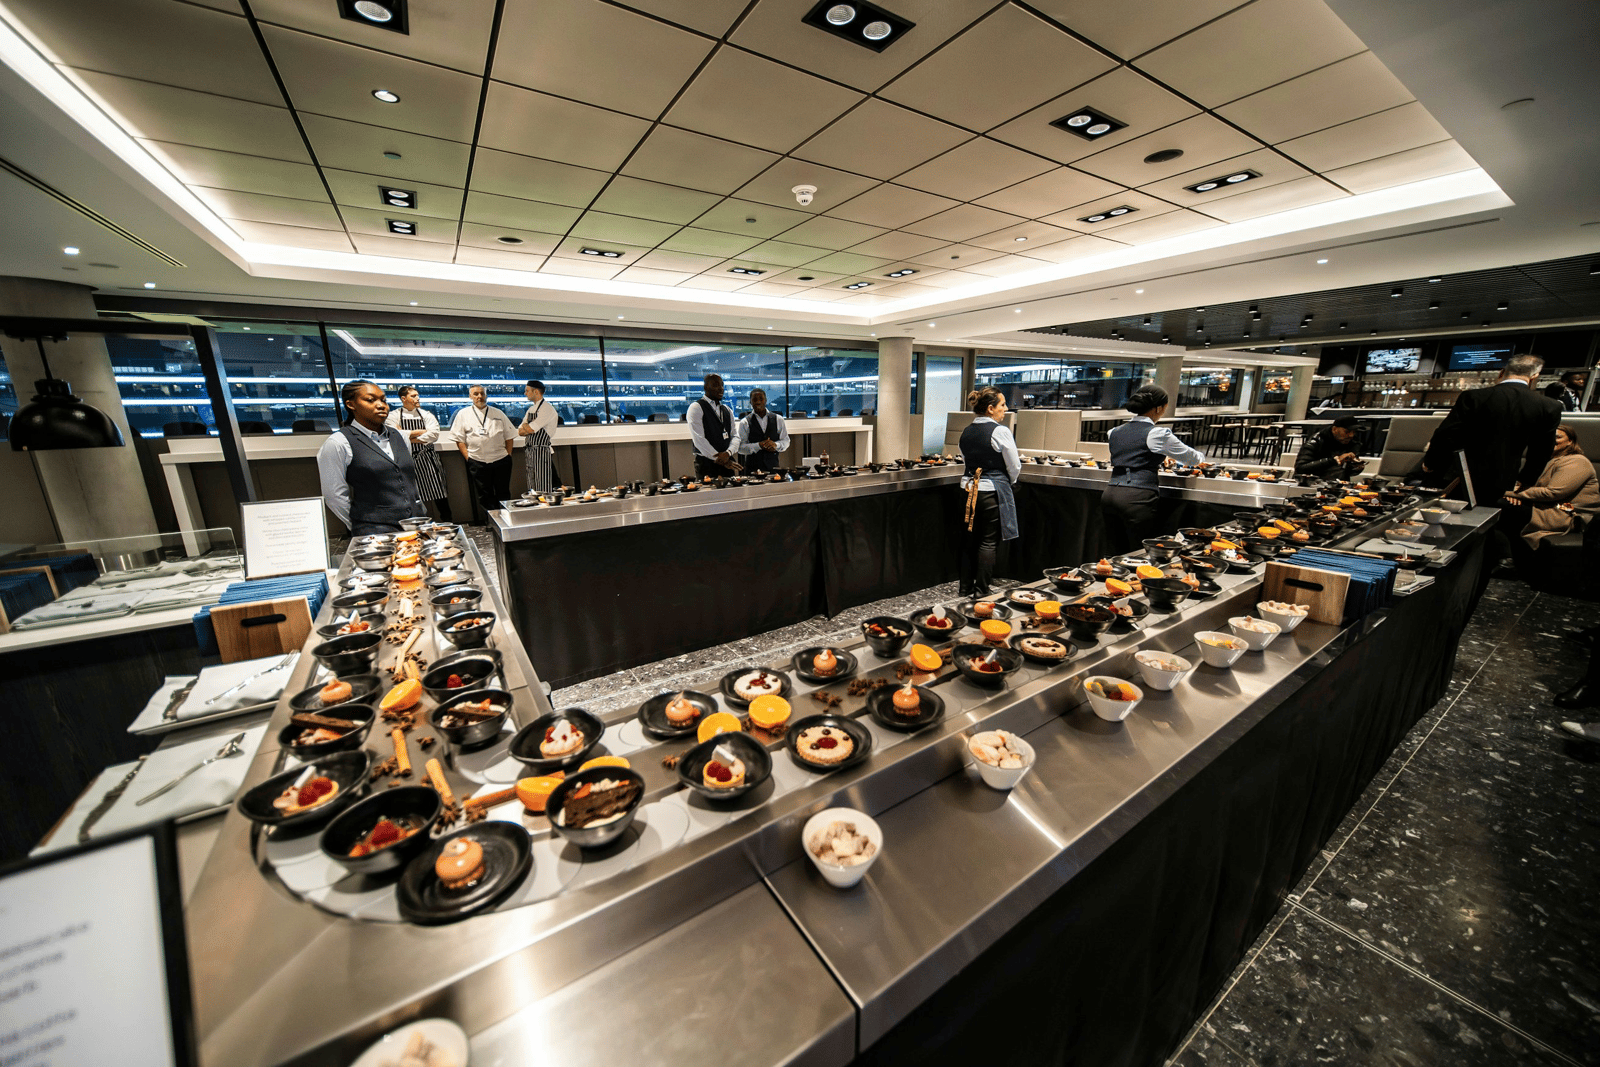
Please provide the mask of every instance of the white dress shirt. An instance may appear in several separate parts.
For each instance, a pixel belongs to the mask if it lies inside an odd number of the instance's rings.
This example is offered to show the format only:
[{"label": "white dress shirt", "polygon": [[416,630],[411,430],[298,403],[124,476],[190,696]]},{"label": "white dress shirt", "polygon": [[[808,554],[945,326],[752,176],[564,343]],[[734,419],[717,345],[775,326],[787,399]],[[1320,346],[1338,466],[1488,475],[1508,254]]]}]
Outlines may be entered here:
[{"label": "white dress shirt", "polygon": [[506,442],[517,438],[516,429],[502,410],[491,405],[481,409],[474,405],[469,405],[456,413],[452,420],[451,433],[455,440],[466,445],[469,459],[488,463],[507,458]]},{"label": "white dress shirt", "polygon": [[[1005,425],[998,425],[991,438],[991,443],[1002,455],[1005,460],[1009,481],[1015,483],[1020,475],[1021,467],[1020,455],[1012,432]],[[996,492],[994,483],[987,476],[979,478],[979,491]],[[994,419],[985,416],[974,419],[972,423],[996,423]],[[970,478],[964,476],[961,483],[963,490],[970,486]]]},{"label": "white dress shirt", "polygon": [[531,430],[530,437],[542,430],[549,434],[553,444],[557,422],[557,414],[552,404],[542,400],[530,405],[526,411],[521,425]]},{"label": "white dress shirt", "polygon": [[[696,453],[708,459],[715,459],[718,451],[711,447],[705,435],[703,426],[704,414],[703,409],[698,400],[690,404],[686,417],[690,430],[692,443]],[[740,442],[740,420],[734,417],[731,409],[724,403],[713,401],[707,396],[703,398],[722,410],[726,410],[731,424],[730,441],[727,451],[732,455],[736,455],[741,451]]]},{"label": "white dress shirt", "polygon": [[1156,425],[1146,416],[1136,416],[1128,421],[1134,423],[1142,422],[1153,426],[1147,437],[1147,446],[1150,451],[1158,454],[1165,455],[1192,465],[1204,461],[1204,457],[1201,452],[1185,444],[1167,427]]},{"label": "white dress shirt", "polygon": [[[353,457],[352,445],[342,432],[336,431],[324,441],[316,457],[323,500],[328,509],[348,527],[350,523],[351,498],[347,478],[347,470]],[[391,460],[395,459],[387,433],[377,434],[354,421],[348,425],[356,431],[371,438],[380,451]]]},{"label": "white dress shirt", "polygon": [[439,439],[440,428],[437,418],[427,409],[419,406],[415,411],[408,413],[414,417],[419,416],[424,420],[424,432],[413,441],[409,436],[412,431],[406,430],[400,426],[401,415],[406,413],[403,407],[393,408],[386,419],[386,426],[400,429],[410,445],[432,445]]},{"label": "white dress shirt", "polygon": [[[758,426],[772,434],[776,450],[781,453],[787,450],[791,443],[786,423],[782,416],[769,409],[765,417],[756,417],[753,412],[749,417],[756,420]],[[747,455],[762,451],[760,442],[749,442],[739,441],[737,449],[738,453]],[[740,420],[736,429],[741,432],[744,420]]]}]

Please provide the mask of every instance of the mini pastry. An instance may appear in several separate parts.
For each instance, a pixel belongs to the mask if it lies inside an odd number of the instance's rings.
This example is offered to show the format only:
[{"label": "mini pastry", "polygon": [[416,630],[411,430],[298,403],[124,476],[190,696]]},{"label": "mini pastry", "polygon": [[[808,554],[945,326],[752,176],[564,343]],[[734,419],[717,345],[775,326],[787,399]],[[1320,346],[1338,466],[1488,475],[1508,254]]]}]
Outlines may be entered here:
[{"label": "mini pastry", "polygon": [[1039,637],[1026,637],[1019,642],[1019,648],[1030,655],[1041,658],[1060,659],[1065,658],[1068,653],[1067,647],[1060,642],[1051,639]]},{"label": "mini pastry", "polygon": [[842,867],[856,866],[867,862],[876,854],[877,846],[852,823],[839,821],[832,823],[808,844],[809,850],[818,860],[831,866]]},{"label": "mini pastry", "polygon": [[953,621],[947,616],[930,614],[923,619],[923,625],[928,628],[940,630],[949,629],[953,627]]},{"label": "mini pastry", "polygon": [[1011,593],[1011,600],[1021,603],[1036,604],[1046,599],[1046,595],[1038,590],[1028,589],[1020,589]]},{"label": "mini pastry", "polygon": [[320,806],[332,800],[339,792],[338,783],[324,776],[318,776],[311,779],[301,786],[291,786],[273,800],[273,806],[282,815],[291,815]]},{"label": "mini pastry", "polygon": [[319,692],[318,696],[324,706],[334,705],[348,701],[353,696],[353,689],[350,683],[339,679],[335,679],[324,686]]},{"label": "mini pastry", "polygon": [[392,569],[391,576],[396,582],[406,583],[418,581],[422,576],[421,567],[416,565],[397,566]]},{"label": "mini pastry", "polygon": [[977,732],[969,741],[969,750],[974,757],[991,766],[1004,769],[1020,769],[1027,765],[1027,757],[1023,754],[1020,739],[1006,730]]},{"label": "mini pastry", "polygon": [[403,816],[396,819],[380,818],[369,832],[361,837],[352,847],[348,854],[350,858],[359,858],[381,850],[405,840],[421,831],[425,825],[422,819],[416,816]]},{"label": "mini pastry", "polygon": [[369,623],[360,620],[356,620],[345,624],[336,630],[336,635],[340,636],[367,631],[371,628]]},{"label": "mini pastry", "polygon": [[747,702],[759,696],[777,694],[783,686],[779,677],[763,670],[755,670],[739,676],[733,683],[734,692],[737,697]]},{"label": "mini pastry", "polygon": [[475,885],[486,873],[483,848],[477,841],[469,837],[458,837],[447,842],[435,863],[434,872],[447,891],[459,891]]},{"label": "mini pastry", "polygon": [[815,675],[826,677],[837,673],[839,666],[837,657],[831,649],[825,648],[813,657],[812,670]]},{"label": "mini pastry", "polygon": [[557,759],[572,755],[581,749],[585,743],[584,735],[568,721],[562,720],[547,728],[544,738],[540,745],[541,757],[548,759]]},{"label": "mini pastry", "polygon": [[786,699],[773,695],[757,697],[749,706],[749,715],[752,725],[769,732],[779,729],[789,720],[792,708]]},{"label": "mini pastry", "polygon": [[567,796],[557,816],[560,826],[575,829],[603,826],[617,821],[625,816],[642,794],[641,785],[634,779],[619,780],[606,778],[593,782],[584,782]]},{"label": "mini pastry", "polygon": [[1094,568],[1094,573],[1098,576],[1104,577],[1115,573],[1114,565],[1107,559],[1102,558],[1096,564]]},{"label": "mini pastry", "polygon": [[896,690],[891,699],[891,703],[896,715],[908,719],[915,719],[921,712],[921,699],[918,690],[909,683]]},{"label": "mini pastry", "polygon": [[694,723],[701,716],[701,711],[698,706],[686,698],[681,691],[674,699],[668,702],[664,710],[665,717],[670,725],[677,727],[685,727]]},{"label": "mini pastry", "polygon": [[736,788],[744,784],[746,777],[746,767],[742,760],[734,759],[731,764],[725,764],[713,758],[703,767],[702,780],[706,788],[714,790],[726,790]]},{"label": "mini pastry", "polygon": [[978,673],[991,674],[997,674],[1004,673],[1005,667],[998,659],[991,659],[987,657],[972,657],[967,664],[968,668]]},{"label": "mini pastry", "polygon": [[563,772],[557,772],[552,775],[519,779],[515,786],[518,799],[529,812],[544,813],[549,796],[565,776]]},{"label": "mini pastry", "polygon": [[995,613],[995,606],[992,602],[982,601],[973,603],[973,616],[980,618],[992,618]]},{"label": "mini pastry", "polygon": [[818,726],[801,731],[796,740],[796,752],[806,761],[820,765],[834,765],[842,762],[853,754],[855,746],[854,740],[842,730],[834,727]]}]

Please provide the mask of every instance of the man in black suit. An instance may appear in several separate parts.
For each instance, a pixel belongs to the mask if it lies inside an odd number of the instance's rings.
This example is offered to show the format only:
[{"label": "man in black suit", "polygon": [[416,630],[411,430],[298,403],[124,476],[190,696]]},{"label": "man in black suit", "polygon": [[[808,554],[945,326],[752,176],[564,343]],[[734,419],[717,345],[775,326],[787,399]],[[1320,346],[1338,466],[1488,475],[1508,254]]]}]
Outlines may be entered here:
[{"label": "man in black suit", "polygon": [[[1421,467],[1425,473],[1447,475],[1456,467],[1456,453],[1464,450],[1477,501],[1483,506],[1495,506],[1517,485],[1530,486],[1540,477],[1554,450],[1554,439],[1563,411],[1561,404],[1538,394],[1531,388],[1542,370],[1543,360],[1531,355],[1517,355],[1508,360],[1500,381],[1492,386],[1463,392],[1431,439]],[[1456,494],[1465,499],[1464,485]]]}]

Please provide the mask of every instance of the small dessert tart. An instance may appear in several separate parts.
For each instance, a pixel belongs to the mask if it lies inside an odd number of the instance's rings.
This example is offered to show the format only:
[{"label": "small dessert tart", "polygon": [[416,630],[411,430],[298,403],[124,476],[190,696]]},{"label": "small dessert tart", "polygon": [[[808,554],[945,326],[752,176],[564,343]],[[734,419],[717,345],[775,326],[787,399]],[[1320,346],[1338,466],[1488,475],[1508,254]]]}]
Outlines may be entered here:
[{"label": "small dessert tart", "polygon": [[451,839],[444,847],[435,863],[435,874],[447,891],[459,891],[475,885],[486,873],[484,853],[482,846],[470,836]]},{"label": "small dessert tart", "polygon": [[567,721],[563,720],[547,728],[545,736],[540,745],[541,755],[547,759],[556,759],[571,755],[581,749],[585,743],[584,734]]},{"label": "small dessert tart", "polygon": [[686,697],[684,693],[680,691],[674,699],[668,702],[664,710],[665,717],[670,725],[677,727],[686,727],[698,720],[701,714],[700,708]]},{"label": "small dessert tart", "polygon": [[714,759],[707,762],[702,771],[702,780],[706,788],[714,790],[729,790],[744,785],[746,778],[746,767],[742,760],[734,759],[731,764],[725,764],[718,760]]},{"label": "small dessert tart", "polygon": [[801,731],[796,740],[796,750],[803,759],[818,765],[835,765],[849,758],[854,752],[855,742],[847,733],[835,727],[818,726]]}]

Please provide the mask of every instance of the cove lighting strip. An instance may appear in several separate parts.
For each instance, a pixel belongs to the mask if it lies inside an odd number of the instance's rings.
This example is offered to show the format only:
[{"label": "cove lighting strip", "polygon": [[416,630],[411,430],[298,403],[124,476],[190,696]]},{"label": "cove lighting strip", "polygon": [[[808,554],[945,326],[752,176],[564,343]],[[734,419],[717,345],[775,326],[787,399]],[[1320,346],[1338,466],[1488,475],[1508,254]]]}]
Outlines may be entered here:
[{"label": "cove lighting strip", "polygon": [[888,321],[910,311],[1274,237],[1492,194],[1510,202],[1487,172],[1477,168],[1086,257],[1067,265],[1053,265],[917,297],[890,300],[870,307],[833,302],[665,286],[281,246],[245,241],[110,116],[114,110],[64,74],[43,44],[19,30],[23,23],[0,1],[0,59],[198,223],[256,274],[266,277],[295,277],[258,268],[327,271],[351,275],[483,286],[697,305],[723,310],[770,310],[871,324]]}]

